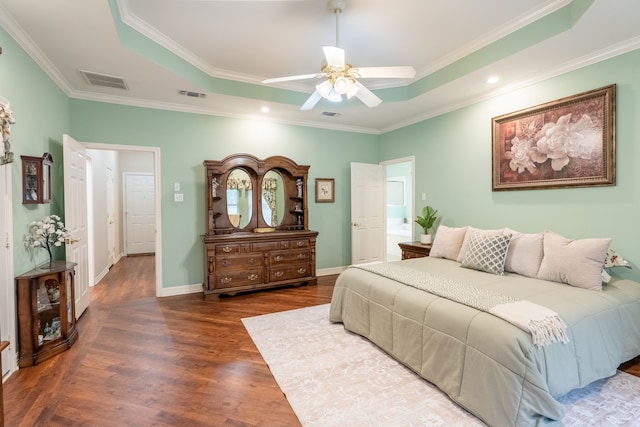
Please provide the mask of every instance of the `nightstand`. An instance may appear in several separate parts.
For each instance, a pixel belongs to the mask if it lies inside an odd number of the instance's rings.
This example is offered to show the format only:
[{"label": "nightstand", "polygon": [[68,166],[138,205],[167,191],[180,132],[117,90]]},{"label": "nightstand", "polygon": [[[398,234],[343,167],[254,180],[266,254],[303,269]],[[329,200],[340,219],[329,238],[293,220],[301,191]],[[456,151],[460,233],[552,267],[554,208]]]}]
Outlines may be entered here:
[{"label": "nightstand", "polygon": [[407,242],[399,243],[402,253],[402,260],[407,259],[425,257],[429,255],[432,244],[422,244],[418,241],[413,241],[411,242]]}]

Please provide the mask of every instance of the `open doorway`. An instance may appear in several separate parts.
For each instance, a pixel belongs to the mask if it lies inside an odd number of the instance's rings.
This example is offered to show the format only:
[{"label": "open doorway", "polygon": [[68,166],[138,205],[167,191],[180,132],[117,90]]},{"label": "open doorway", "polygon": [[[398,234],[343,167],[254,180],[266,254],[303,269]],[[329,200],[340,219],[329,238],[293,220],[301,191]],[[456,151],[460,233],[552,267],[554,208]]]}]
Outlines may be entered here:
[{"label": "open doorway", "polygon": [[142,174],[151,177],[152,187],[150,194],[152,200],[149,208],[155,223],[152,227],[155,240],[152,247],[145,252],[155,255],[155,296],[162,296],[160,204],[159,197],[160,191],[159,148],[92,143],[84,143],[92,162],[93,179],[92,192],[101,197],[94,197],[94,208],[93,259],[89,261],[94,265],[95,272],[90,281],[93,286],[105,277],[111,267],[127,254],[126,244],[125,177],[131,174]]},{"label": "open doorway", "polygon": [[402,242],[413,241],[414,195],[414,157],[408,157],[389,161],[381,163],[385,166],[386,184],[386,261],[395,261],[401,259],[401,251],[398,244]]}]

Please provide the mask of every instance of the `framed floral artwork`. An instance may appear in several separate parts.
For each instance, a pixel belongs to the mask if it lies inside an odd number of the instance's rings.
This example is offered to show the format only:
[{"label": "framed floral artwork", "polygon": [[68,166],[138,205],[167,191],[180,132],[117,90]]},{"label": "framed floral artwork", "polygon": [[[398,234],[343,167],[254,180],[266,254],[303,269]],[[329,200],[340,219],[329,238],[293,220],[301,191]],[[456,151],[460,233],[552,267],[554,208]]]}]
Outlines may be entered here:
[{"label": "framed floral artwork", "polygon": [[615,185],[616,149],[615,135],[616,111],[616,84],[492,118],[492,191]]},{"label": "framed floral artwork", "polygon": [[318,203],[332,203],[335,201],[334,186],[334,178],[316,178],[315,183],[315,201]]}]

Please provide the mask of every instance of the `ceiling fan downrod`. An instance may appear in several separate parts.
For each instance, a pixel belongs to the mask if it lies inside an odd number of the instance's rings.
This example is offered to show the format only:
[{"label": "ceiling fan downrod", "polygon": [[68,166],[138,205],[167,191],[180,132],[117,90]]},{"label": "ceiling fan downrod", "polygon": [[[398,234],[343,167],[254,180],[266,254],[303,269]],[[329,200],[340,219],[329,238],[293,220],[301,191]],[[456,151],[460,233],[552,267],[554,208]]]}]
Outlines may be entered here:
[{"label": "ceiling fan downrod", "polygon": [[336,20],[336,42],[335,46],[339,48],[339,16],[342,12],[346,6],[345,0],[328,0],[327,5],[330,11],[335,14]]}]

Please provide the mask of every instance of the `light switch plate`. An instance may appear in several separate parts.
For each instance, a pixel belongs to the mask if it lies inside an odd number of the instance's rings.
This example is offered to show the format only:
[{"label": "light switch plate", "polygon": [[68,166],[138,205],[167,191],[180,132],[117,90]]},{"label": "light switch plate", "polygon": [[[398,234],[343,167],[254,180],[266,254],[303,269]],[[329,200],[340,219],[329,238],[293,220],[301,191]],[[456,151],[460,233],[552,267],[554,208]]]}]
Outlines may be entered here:
[{"label": "light switch plate", "polygon": [[174,182],[174,191],[180,191],[180,183],[176,182],[175,184]]}]

